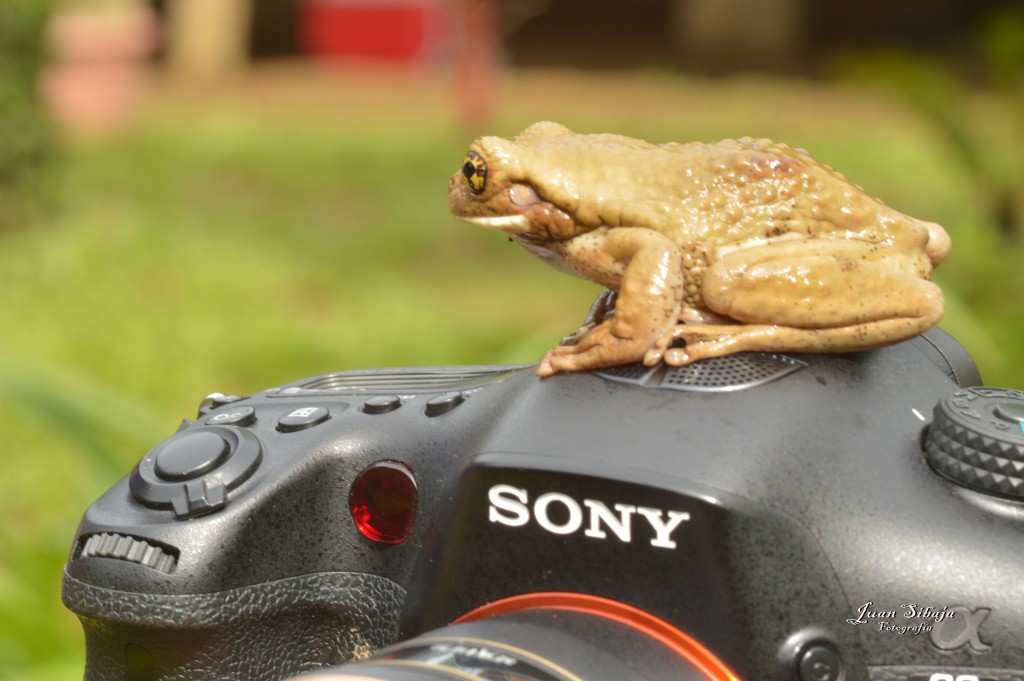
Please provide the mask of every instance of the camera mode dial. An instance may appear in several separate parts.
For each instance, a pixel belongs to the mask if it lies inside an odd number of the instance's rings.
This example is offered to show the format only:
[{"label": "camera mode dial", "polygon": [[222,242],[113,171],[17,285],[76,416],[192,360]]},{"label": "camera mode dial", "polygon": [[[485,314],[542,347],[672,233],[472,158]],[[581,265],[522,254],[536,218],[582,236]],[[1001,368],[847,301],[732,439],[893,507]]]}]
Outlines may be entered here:
[{"label": "camera mode dial", "polygon": [[1020,500],[1024,498],[1024,391],[999,388],[971,387],[944,397],[935,407],[934,419],[925,436],[925,454],[932,468],[955,483],[978,491]]},{"label": "camera mode dial", "polygon": [[171,507],[178,518],[190,518],[218,510],[226,503],[228,491],[238,486],[252,474],[262,458],[262,447],[252,431],[231,426],[203,426],[182,431],[153,448],[142,460],[130,478],[129,485],[133,496],[142,503],[159,508]]}]

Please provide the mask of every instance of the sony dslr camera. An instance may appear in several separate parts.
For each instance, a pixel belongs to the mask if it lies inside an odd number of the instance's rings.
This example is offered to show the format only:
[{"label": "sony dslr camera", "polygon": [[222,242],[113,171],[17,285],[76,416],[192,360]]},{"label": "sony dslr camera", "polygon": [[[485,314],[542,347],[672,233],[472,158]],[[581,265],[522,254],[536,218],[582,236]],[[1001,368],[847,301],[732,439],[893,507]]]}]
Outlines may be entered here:
[{"label": "sony dslr camera", "polygon": [[63,599],[84,625],[87,680],[171,680],[383,679],[819,681],[1021,681],[1024,666],[1024,392],[983,387],[971,358],[951,337],[936,329],[910,341],[868,352],[828,355],[742,353],[678,368],[631,366],[538,379],[528,366],[475,366],[348,371],[302,380],[245,397],[214,394],[203,400],[197,417],[145,454],[131,473],[86,510],[65,569]]}]

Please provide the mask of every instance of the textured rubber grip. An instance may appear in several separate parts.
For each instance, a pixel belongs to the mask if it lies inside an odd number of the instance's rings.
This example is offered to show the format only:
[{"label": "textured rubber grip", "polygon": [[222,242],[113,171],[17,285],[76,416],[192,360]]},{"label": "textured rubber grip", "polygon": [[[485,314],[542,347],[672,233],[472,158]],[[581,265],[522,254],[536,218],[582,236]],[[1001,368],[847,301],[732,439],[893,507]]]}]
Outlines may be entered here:
[{"label": "textured rubber grip", "polygon": [[403,588],[387,578],[361,573],[324,573],[301,576],[214,593],[165,595],[117,591],[89,585],[64,573],[63,601],[82,620],[86,641],[86,681],[108,681],[128,679],[159,681],[241,680],[272,681],[298,673],[361,658],[396,639],[399,611],[406,595]]}]

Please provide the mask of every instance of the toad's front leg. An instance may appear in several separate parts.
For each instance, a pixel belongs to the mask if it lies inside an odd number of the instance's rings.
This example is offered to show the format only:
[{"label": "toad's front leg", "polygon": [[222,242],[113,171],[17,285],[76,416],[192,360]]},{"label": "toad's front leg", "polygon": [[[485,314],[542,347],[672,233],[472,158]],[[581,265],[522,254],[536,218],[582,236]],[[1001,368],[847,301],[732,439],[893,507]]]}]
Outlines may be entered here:
[{"label": "toad's front leg", "polygon": [[543,377],[562,371],[580,371],[641,361],[648,351],[659,344],[675,323],[679,314],[683,288],[680,251],[674,242],[654,230],[622,227],[596,230],[558,245],[562,255],[573,272],[617,290],[614,315],[579,335],[574,344],[559,346],[549,351],[540,362],[536,373]]},{"label": "toad's front leg", "polygon": [[578,339],[605,320],[610,320],[614,314],[615,300],[617,296],[617,292],[611,289],[605,289],[598,297],[592,305],[581,327],[568,336],[562,339],[560,345],[571,345],[576,343]]}]

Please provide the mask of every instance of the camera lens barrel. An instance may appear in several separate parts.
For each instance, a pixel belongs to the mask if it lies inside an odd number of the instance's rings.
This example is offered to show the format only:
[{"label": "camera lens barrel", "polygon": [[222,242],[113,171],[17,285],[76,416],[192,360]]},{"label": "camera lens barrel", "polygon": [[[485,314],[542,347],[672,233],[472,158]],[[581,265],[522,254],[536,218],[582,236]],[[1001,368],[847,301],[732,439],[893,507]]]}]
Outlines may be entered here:
[{"label": "camera lens barrel", "polygon": [[432,631],[380,651],[370,660],[302,677],[304,681],[364,681],[368,679],[396,681],[499,679],[506,681],[626,681],[633,679],[674,679],[680,681],[703,681],[736,678],[730,674],[723,676],[687,658],[649,632],[628,623],[590,612],[553,607],[513,611]]}]

